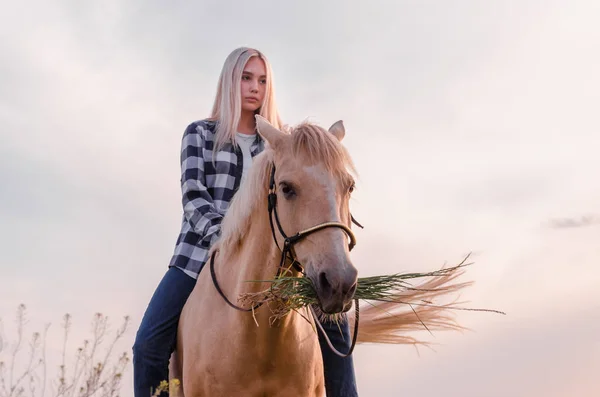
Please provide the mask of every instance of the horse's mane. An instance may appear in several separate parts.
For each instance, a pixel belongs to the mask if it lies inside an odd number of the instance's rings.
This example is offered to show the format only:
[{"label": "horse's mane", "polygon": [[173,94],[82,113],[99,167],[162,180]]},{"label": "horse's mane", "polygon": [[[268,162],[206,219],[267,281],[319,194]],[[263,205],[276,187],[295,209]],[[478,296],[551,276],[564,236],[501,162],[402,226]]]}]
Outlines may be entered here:
[{"label": "horse's mane", "polygon": [[[272,160],[274,156],[274,150],[267,146],[263,152],[254,158],[254,163],[247,176],[235,195],[221,225],[221,237],[216,245],[220,249],[228,252],[239,247],[239,243],[249,228],[253,214],[262,210],[266,211],[268,186]],[[321,163],[328,172],[337,177],[347,179],[351,178],[349,172],[356,175],[356,171],[350,155],[334,135],[319,126],[308,122],[304,122],[286,131],[291,135],[291,155],[297,158],[302,158],[306,165]]]}]

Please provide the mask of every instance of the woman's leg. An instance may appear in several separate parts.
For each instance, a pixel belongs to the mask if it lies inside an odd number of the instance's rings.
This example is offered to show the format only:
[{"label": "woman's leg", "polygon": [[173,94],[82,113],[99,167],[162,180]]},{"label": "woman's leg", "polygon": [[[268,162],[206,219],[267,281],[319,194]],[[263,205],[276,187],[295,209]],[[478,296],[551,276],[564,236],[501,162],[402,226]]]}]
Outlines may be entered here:
[{"label": "woman's leg", "polygon": [[[319,329],[318,335],[323,359],[325,380],[326,397],[358,397],[353,361],[353,356],[343,358],[334,353],[329,346]],[[323,327],[332,344],[340,353],[346,354],[350,351],[351,339],[349,325],[347,321],[341,321],[339,325],[334,322],[326,321],[321,321]]]},{"label": "woman's leg", "polygon": [[175,347],[178,323],[183,306],[194,288],[196,280],[175,267],[171,267],[167,271],[154,293],[144,315],[137,333],[133,349],[134,393],[135,397],[150,397],[162,380],[168,381],[168,367],[170,357]]}]

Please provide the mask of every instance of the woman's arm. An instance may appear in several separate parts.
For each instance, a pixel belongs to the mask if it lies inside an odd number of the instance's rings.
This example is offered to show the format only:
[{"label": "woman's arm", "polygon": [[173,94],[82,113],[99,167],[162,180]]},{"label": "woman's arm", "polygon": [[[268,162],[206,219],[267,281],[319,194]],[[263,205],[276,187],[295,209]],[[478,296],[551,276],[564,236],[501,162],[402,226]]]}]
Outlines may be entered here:
[{"label": "woman's arm", "polygon": [[182,202],[185,217],[192,227],[195,232],[200,235],[202,239],[210,241],[210,245],[214,244],[220,233],[220,225],[223,217],[218,212],[214,205],[213,199],[207,190],[204,171],[204,160],[203,155],[204,141],[202,135],[202,131],[199,132],[197,123],[192,123],[186,129],[182,138],[181,157],[181,174]]}]

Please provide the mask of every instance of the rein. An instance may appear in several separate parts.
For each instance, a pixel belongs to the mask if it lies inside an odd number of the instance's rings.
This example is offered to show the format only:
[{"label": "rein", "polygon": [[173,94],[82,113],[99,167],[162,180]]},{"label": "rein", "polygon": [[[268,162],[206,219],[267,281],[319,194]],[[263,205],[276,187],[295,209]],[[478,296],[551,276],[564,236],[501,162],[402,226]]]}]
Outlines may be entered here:
[{"label": "rein", "polygon": [[[269,185],[268,202],[269,219],[272,233],[275,242],[278,248],[282,251],[280,263],[277,272],[276,278],[280,276],[281,272],[285,265],[285,262],[288,258],[292,261],[292,265],[297,271],[305,276],[304,270],[300,264],[296,259],[293,249],[294,244],[311,234],[330,227],[334,227],[342,229],[350,238],[349,247],[350,252],[356,244],[356,239],[351,229],[343,223],[337,222],[326,222],[309,228],[299,232],[291,236],[286,235],[280,223],[276,207],[277,201],[277,196],[275,190],[275,165],[272,166]],[[332,351],[340,357],[347,357],[351,355],[354,349],[357,340],[359,320],[359,304],[358,299],[354,299],[355,313],[355,320],[354,333],[351,346],[347,354],[341,353],[333,346],[311,305],[310,309],[317,324]],[[214,268],[214,260],[216,252],[213,250],[210,260],[210,270],[213,283],[217,291],[229,306],[237,310],[245,312],[250,312],[255,310],[261,306],[263,302],[258,303],[251,308],[243,308],[236,305],[229,300],[225,295],[219,285]],[[279,232],[284,239],[283,248],[279,246],[273,222],[273,214]],[[351,214],[351,221],[362,229],[364,227],[355,220]]]}]

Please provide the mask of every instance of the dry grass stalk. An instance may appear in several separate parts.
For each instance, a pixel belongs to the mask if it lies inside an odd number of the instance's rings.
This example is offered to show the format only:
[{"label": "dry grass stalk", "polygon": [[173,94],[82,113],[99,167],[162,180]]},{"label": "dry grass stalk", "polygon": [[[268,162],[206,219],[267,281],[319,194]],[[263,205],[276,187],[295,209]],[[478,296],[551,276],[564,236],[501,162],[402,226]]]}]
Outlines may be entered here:
[{"label": "dry grass stalk", "polygon": [[[130,319],[126,316],[121,327],[117,329],[114,335],[102,353],[101,351],[109,330],[109,318],[97,312],[92,322],[92,330],[93,336],[91,341],[85,340],[82,345],[77,349],[74,362],[70,371],[66,362],[67,350],[66,346],[71,328],[71,315],[65,314],[63,326],[64,334],[61,363],[58,368],[58,373],[53,385],[51,395],[57,397],[118,397],[120,390],[123,374],[130,360],[126,352],[113,359],[112,354],[115,346],[125,333]],[[6,351],[7,346],[0,335],[0,397],[42,397],[46,395],[47,385],[46,337],[49,324],[45,327],[43,335],[34,332],[31,340],[29,355],[24,368],[17,368],[17,362],[22,352],[26,320],[26,310],[25,305],[19,305],[17,312],[17,335],[16,340],[10,352]],[[8,354],[7,360],[3,357]]]},{"label": "dry grass stalk", "polygon": [[[359,341],[367,341],[371,343],[400,343],[417,344],[422,343],[404,333],[417,330],[460,330],[465,329],[456,323],[450,310],[486,311],[504,314],[496,310],[463,308],[458,306],[461,302],[453,302],[445,304],[433,304],[434,300],[460,291],[473,282],[455,282],[464,272],[464,268],[472,263],[466,263],[468,256],[456,266],[423,273],[400,273],[389,275],[358,278],[355,298],[366,303],[366,309],[361,311]],[[293,311],[298,312],[310,305],[314,307],[322,320],[339,321],[341,315],[325,315],[317,309],[319,305],[315,289],[310,279],[305,277],[293,277],[284,275],[273,280],[259,280],[272,283],[270,288],[259,292],[242,294],[239,299],[242,304],[251,305],[261,303],[269,307],[272,323],[284,317]],[[425,278],[430,278],[416,287],[410,281]],[[381,333],[381,329],[394,331]]]}]

